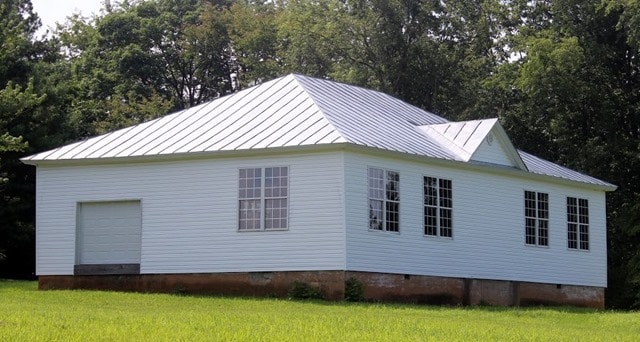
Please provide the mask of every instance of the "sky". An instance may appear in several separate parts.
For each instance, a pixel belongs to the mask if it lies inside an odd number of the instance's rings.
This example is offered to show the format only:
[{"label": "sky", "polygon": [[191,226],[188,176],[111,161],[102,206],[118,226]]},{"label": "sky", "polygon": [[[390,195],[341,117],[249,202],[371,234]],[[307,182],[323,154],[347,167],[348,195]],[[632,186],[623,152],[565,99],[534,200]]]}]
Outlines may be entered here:
[{"label": "sky", "polygon": [[80,12],[83,16],[90,17],[92,13],[99,13],[99,10],[102,6],[102,2],[105,0],[31,0],[34,10],[38,15],[42,22],[42,26],[40,31],[44,32],[48,28],[54,28],[56,22],[64,22],[67,17],[75,13]]}]

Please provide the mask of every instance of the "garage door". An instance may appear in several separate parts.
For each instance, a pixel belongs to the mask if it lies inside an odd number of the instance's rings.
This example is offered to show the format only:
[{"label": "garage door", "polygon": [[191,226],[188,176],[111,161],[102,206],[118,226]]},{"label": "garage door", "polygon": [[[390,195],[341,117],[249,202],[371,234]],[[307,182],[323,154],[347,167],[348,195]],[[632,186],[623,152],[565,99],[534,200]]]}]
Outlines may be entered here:
[{"label": "garage door", "polygon": [[118,201],[114,202],[100,202],[78,203],[77,221],[77,265],[109,265],[138,264],[138,270],[141,256],[141,226],[142,218],[140,201]]}]

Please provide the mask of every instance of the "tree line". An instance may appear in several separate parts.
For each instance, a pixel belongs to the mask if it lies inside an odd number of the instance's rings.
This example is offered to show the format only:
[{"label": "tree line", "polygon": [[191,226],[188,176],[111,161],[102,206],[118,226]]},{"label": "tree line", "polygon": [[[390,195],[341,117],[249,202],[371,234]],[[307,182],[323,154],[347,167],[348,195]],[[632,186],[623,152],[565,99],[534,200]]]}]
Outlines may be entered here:
[{"label": "tree line", "polygon": [[71,16],[46,35],[38,34],[41,23],[29,0],[2,0],[0,10],[0,277],[33,277],[35,253],[35,170],[18,162],[20,157],[154,118],[225,95],[276,77],[293,72],[377,89],[452,120],[498,117],[518,148],[618,185],[620,189],[607,195],[609,281],[606,304],[614,308],[640,308],[640,0],[155,0],[105,1],[99,13],[89,17]]}]

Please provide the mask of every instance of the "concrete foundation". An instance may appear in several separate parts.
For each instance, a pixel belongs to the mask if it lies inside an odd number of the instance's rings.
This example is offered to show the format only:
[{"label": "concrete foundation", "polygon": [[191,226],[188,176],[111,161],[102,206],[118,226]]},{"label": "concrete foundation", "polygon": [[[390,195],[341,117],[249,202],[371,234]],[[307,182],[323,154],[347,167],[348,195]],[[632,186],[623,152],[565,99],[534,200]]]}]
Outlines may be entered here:
[{"label": "concrete foundation", "polygon": [[267,296],[286,297],[294,282],[302,282],[319,288],[327,300],[343,300],[345,292],[345,281],[353,277],[363,284],[364,300],[444,305],[483,305],[504,306],[567,305],[604,309],[604,288],[596,287],[509,281],[441,277],[344,271],[302,271],[295,272],[218,273],[212,274],[162,274],[114,275],[39,276],[39,289],[89,289],[146,292],[237,295],[242,296]]}]

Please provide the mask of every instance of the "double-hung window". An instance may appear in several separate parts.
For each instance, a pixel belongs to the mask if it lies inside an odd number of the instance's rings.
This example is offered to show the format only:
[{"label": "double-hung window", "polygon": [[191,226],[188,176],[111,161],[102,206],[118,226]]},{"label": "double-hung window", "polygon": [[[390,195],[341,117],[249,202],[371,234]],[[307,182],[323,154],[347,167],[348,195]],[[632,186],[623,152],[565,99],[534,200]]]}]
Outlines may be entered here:
[{"label": "double-hung window", "polygon": [[282,230],[288,228],[288,167],[267,167],[265,168],[244,168],[239,170],[239,195],[238,218],[238,230]]},{"label": "double-hung window", "polygon": [[570,249],[583,250],[589,250],[589,219],[588,200],[574,197],[567,197],[567,233],[568,243],[567,247]]},{"label": "double-hung window", "polygon": [[369,229],[399,232],[399,207],[400,203],[399,190],[399,173],[397,172],[374,168],[368,168],[368,194],[369,216]]},{"label": "double-hung window", "polygon": [[452,180],[440,179],[433,177],[424,177],[424,234],[429,236],[452,237]]},{"label": "double-hung window", "polygon": [[548,246],[549,212],[548,194],[539,192],[525,191],[525,241],[527,245]]}]

